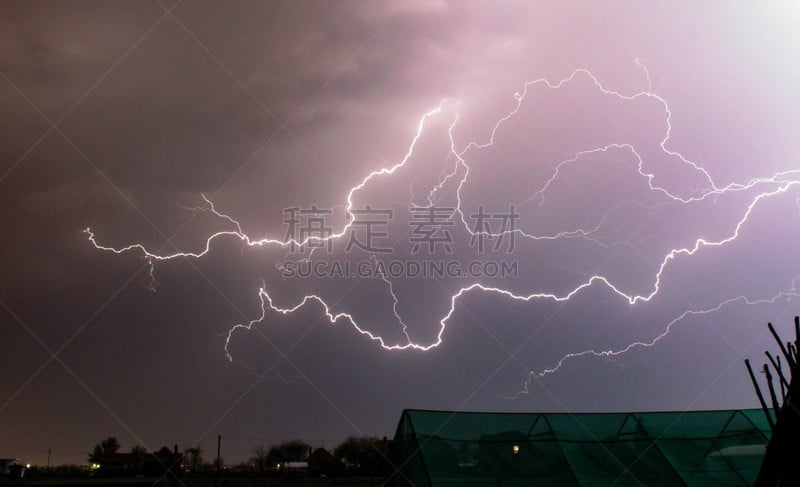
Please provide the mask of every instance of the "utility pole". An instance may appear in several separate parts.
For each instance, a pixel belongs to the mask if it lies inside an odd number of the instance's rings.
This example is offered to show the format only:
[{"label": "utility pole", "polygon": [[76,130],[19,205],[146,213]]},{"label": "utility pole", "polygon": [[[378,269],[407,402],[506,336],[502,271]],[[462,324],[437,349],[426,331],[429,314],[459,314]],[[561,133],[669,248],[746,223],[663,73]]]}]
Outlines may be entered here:
[{"label": "utility pole", "polygon": [[215,477],[214,483],[215,487],[218,485],[218,481],[219,473],[221,466],[221,459],[220,455],[221,445],[221,435],[218,435],[217,454]]},{"label": "utility pole", "polygon": [[50,468],[51,456],[52,451],[51,444],[48,445],[47,458],[47,470],[51,469]]}]

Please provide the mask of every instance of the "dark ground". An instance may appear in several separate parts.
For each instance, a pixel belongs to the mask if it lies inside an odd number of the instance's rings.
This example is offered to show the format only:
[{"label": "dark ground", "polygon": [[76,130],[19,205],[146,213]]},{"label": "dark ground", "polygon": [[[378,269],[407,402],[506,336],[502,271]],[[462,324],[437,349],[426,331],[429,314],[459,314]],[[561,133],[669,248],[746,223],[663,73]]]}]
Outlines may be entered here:
[{"label": "dark ground", "polygon": [[[198,478],[184,477],[179,480],[173,479],[160,479],[146,477],[138,478],[52,478],[26,478],[13,480],[9,479],[0,479],[0,486],[34,486],[71,487],[84,486],[99,487],[134,486],[205,487],[213,487],[215,482],[213,477],[202,477]],[[362,478],[304,478],[298,479],[276,478],[265,478],[259,479],[243,476],[241,477],[225,477],[218,480],[217,487],[273,487],[282,486],[315,487],[331,486],[346,487],[366,487],[379,486],[383,483],[381,479]]]}]

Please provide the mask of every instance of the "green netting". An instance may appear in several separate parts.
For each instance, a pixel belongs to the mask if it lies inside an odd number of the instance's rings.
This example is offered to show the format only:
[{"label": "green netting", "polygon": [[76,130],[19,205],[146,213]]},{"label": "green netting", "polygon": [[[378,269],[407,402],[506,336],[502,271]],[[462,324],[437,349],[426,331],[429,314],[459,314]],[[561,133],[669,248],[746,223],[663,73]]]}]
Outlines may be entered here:
[{"label": "green netting", "polygon": [[684,412],[586,414],[482,413],[406,410],[402,415],[392,447],[391,458],[398,471],[389,480],[390,485],[436,486],[463,485],[488,486],[683,486],[746,486],[754,484],[769,437],[769,427],[761,410],[743,410]]}]

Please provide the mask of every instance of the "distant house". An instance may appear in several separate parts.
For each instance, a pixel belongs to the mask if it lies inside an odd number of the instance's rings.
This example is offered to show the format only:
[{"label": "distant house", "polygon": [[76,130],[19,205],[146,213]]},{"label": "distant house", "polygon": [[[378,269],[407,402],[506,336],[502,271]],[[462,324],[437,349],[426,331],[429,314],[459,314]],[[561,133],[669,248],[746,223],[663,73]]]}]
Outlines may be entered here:
[{"label": "distant house", "polygon": [[10,475],[10,466],[17,464],[18,460],[19,459],[0,458],[0,475]]},{"label": "distant house", "polygon": [[304,461],[289,461],[287,462],[283,462],[280,467],[280,472],[283,477],[294,478],[300,478],[307,477],[309,473],[309,463]]},{"label": "distant house", "polygon": [[332,454],[324,448],[318,448],[312,452],[307,459],[309,474],[313,476],[330,476],[341,475],[344,471],[344,464]]},{"label": "distant house", "polygon": [[164,472],[168,469],[175,473],[182,472],[183,468],[183,461],[184,455],[178,451],[178,447],[176,444],[173,451],[171,451],[165,446],[156,452],[148,456],[145,465],[145,470],[149,473],[155,473],[160,474]]},{"label": "distant house", "polygon": [[132,475],[136,474],[157,475],[161,475],[168,471],[168,470],[176,474],[182,473],[183,469],[183,454],[179,452],[176,444],[173,451],[165,446],[156,452],[143,455],[138,455],[134,453],[115,453],[109,456],[100,465],[100,472],[105,475]]},{"label": "distant house", "polygon": [[22,478],[24,475],[26,469],[24,465],[20,464],[18,459],[14,458],[7,458],[3,459],[0,459],[0,476],[6,477],[17,478]]},{"label": "distant house", "polygon": [[133,455],[129,453],[115,453],[105,456],[99,465],[99,469],[102,469],[103,473],[132,473],[135,469],[133,462]]}]

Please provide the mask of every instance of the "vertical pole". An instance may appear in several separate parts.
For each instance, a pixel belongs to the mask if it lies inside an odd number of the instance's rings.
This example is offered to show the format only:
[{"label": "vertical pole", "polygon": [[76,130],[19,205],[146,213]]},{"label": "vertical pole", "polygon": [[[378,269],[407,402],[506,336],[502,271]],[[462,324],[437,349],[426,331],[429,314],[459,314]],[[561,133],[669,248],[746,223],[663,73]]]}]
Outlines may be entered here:
[{"label": "vertical pole", "polygon": [[767,380],[769,392],[773,407],[775,413],[776,421],[780,414],[781,407],[778,401],[776,393],[773,385],[772,376],[766,363],[763,368]]},{"label": "vertical pole", "polygon": [[48,452],[47,461],[47,470],[51,469],[50,468],[51,456],[52,450],[51,445],[48,445],[48,449],[47,454]]},{"label": "vertical pole", "polygon": [[761,405],[762,409],[766,416],[767,421],[770,427],[770,431],[774,433],[775,429],[775,424],[773,420],[772,416],[767,406],[756,379],[751,367],[749,360],[745,358],[745,363],[758,399]]},{"label": "vertical pole", "polygon": [[220,455],[221,445],[221,435],[218,435],[217,454],[215,477],[214,483],[215,487],[218,485],[218,481],[219,473],[221,465]]}]

